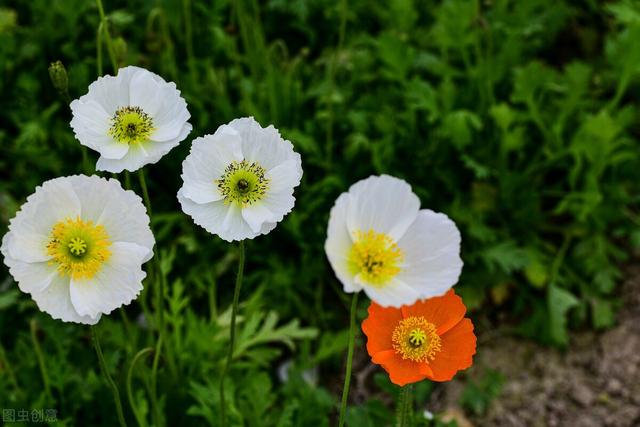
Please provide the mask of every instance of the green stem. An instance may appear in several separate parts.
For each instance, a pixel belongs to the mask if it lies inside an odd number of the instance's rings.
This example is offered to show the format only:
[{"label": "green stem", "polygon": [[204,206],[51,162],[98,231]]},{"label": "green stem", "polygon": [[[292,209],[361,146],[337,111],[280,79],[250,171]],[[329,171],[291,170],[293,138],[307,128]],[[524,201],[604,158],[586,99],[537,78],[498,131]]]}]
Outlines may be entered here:
[{"label": "green stem", "polygon": [[[164,303],[164,276],[162,270],[158,252],[153,259],[153,276],[156,287],[154,294],[156,299],[155,303],[157,312],[157,322],[159,338],[156,347],[156,360],[154,360],[154,369],[152,372],[152,378],[154,390],[155,390],[156,377],[157,373],[157,361],[162,350],[163,337],[166,342],[165,332]],[[144,169],[140,168],[138,172],[139,180],[143,195],[143,199],[149,216],[152,217],[152,209],[145,176]],[[171,371],[174,375],[176,371],[173,362],[173,358],[167,355],[167,359]],[[169,350],[170,346],[165,346],[165,350]]]},{"label": "green stem", "polygon": [[130,190],[133,188],[131,182],[131,178],[130,174],[128,170],[126,170],[124,171],[125,183],[125,189]]},{"label": "green stem", "polygon": [[413,385],[408,385],[401,388],[400,393],[397,404],[396,417],[396,427],[409,427],[412,425],[413,407]]},{"label": "green stem", "polygon": [[333,56],[329,64],[328,75],[328,115],[326,132],[327,160],[327,167],[330,168],[332,163],[334,144],[333,127],[335,114],[333,110],[333,92],[335,89],[335,74],[337,63],[344,41],[346,29],[348,6],[348,0],[341,0],[340,5],[340,18],[338,40],[337,46]]},{"label": "green stem", "polygon": [[96,0],[96,5],[97,5],[101,21],[102,29],[104,32],[107,49],[113,69],[114,73],[117,73],[118,70],[118,66],[115,55],[115,51],[112,42],[111,36],[109,31],[108,24],[102,3],[102,0]]},{"label": "green stem", "polygon": [[[157,288],[155,293],[156,298],[157,321],[160,335],[164,333],[164,311],[163,307],[164,289],[164,283],[162,276],[161,266],[159,260],[159,254],[154,255],[153,268],[153,273]],[[152,209],[145,176],[144,169],[140,168],[138,172],[139,180],[143,195],[143,199],[147,210],[147,213],[151,218],[152,214]]]},{"label": "green stem", "polygon": [[157,375],[159,360],[161,354],[163,342],[162,335],[160,335],[158,340],[156,343],[156,347],[154,353],[154,358],[152,367],[151,384],[151,398],[154,411],[155,425],[160,426],[161,413],[160,408],[158,403],[157,390]]},{"label": "green stem", "polygon": [[139,351],[134,357],[129,368],[127,375],[127,394],[130,406],[138,423],[139,427],[143,427],[147,425],[142,414],[140,414],[138,410],[134,400],[132,384],[133,374],[134,368],[139,359],[146,354],[153,351],[153,348],[148,347]]},{"label": "green stem", "polygon": [[147,214],[148,214],[150,218],[152,214],[150,200],[148,192],[144,170],[142,167],[138,172],[139,179],[143,195],[144,202],[147,209]]},{"label": "green stem", "polygon": [[357,302],[359,293],[355,292],[352,298],[350,313],[350,322],[349,337],[347,361],[342,397],[339,419],[339,426],[342,427],[344,426],[351,376],[353,358],[355,335],[355,325],[357,306]]},{"label": "green stem", "polygon": [[30,328],[31,336],[34,348],[37,358],[44,386],[46,397],[51,400],[52,396],[51,397],[50,384],[48,374],[45,363],[44,358],[37,336],[37,325],[35,319],[32,319],[30,323]]},{"label": "green stem", "polygon": [[19,386],[17,382],[14,370],[10,362],[7,357],[6,352],[4,348],[0,342],[0,374],[6,372],[10,381],[14,387],[16,394],[22,396],[22,391]]},{"label": "green stem", "polygon": [[193,73],[194,62],[193,43],[192,17],[191,8],[191,0],[183,0],[182,3],[184,19],[185,33],[185,41],[187,57],[188,66]]},{"label": "green stem", "polygon": [[118,388],[108,371],[108,370],[100,344],[96,326],[92,324],[91,329],[93,342],[96,353],[98,357],[101,370],[110,388],[111,388],[119,422],[121,427],[127,427],[124,416]]},{"label": "green stem", "polygon": [[101,21],[98,27],[96,38],[97,56],[97,72],[98,76],[103,76],[103,50],[102,43],[103,24]]},{"label": "green stem", "polygon": [[230,340],[226,362],[221,373],[220,386],[220,422],[223,427],[227,425],[224,389],[224,380],[232,362],[234,349],[236,330],[236,316],[238,307],[240,291],[243,279],[245,258],[245,251],[244,242],[242,239],[239,243],[239,253],[238,268],[233,298],[231,322],[230,327]]}]

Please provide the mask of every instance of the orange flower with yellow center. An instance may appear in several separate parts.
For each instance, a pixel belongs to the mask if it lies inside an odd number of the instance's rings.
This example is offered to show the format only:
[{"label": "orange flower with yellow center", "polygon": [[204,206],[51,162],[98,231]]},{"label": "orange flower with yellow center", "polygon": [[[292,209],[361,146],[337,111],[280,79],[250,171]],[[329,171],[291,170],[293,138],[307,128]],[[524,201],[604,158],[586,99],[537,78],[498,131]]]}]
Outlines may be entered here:
[{"label": "orange flower with yellow center", "polygon": [[441,382],[451,380],[457,371],[466,369],[472,365],[472,357],[476,351],[476,337],[473,332],[474,327],[470,319],[464,317],[466,309],[460,297],[456,296],[453,290],[449,290],[444,296],[421,300],[412,305],[406,305],[399,308],[381,306],[372,301],[368,311],[369,315],[362,325],[362,329],[367,337],[367,350],[373,362],[382,366],[388,373],[392,382],[400,386],[428,379]]}]

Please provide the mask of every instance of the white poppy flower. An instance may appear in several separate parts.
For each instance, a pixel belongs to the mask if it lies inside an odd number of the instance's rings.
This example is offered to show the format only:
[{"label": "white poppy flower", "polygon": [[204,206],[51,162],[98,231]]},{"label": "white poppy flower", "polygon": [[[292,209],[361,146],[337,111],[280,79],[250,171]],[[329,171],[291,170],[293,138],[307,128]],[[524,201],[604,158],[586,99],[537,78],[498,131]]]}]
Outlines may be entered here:
[{"label": "white poppy flower", "polygon": [[72,102],[70,106],[73,114],[71,125],[79,143],[101,153],[95,169],[117,173],[123,170],[134,171],[146,165],[155,163],[188,136],[192,128],[188,121],[190,117],[185,100],[180,95],[173,82],[168,83],[159,76],[143,68],[128,66],[119,70],[117,75],[100,77],[90,85],[87,94]]},{"label": "white poppy flower", "polygon": [[330,214],[325,250],[333,270],[347,292],[357,292],[362,290],[374,301],[380,305],[397,307],[412,304],[417,300],[442,295],[457,282],[462,268],[460,249],[461,236],[455,224],[446,215],[426,209],[420,210],[420,201],[405,181],[386,175],[369,177],[352,185],[348,192],[339,196]]},{"label": "white poppy flower", "polygon": [[40,309],[56,319],[87,324],[96,324],[103,313],[107,314],[124,304],[129,304],[142,290],[142,281],[146,275],[141,266],[153,256],[154,238],[149,226],[149,218],[140,198],[131,191],[124,191],[117,180],[93,176],[77,175],[49,180],[36,189],[10,222],[8,233],[3,237],[0,251],[9,270],[23,292],[30,294]]},{"label": "white poppy flower", "polygon": [[302,175],[301,159],[289,141],[284,140],[273,126],[263,128],[251,117],[232,120],[228,125],[221,125],[214,134],[196,138],[193,142],[190,153],[183,163],[182,179],[184,183],[178,193],[178,198],[184,212],[191,216],[196,224],[227,241],[250,239],[269,232],[291,211],[295,202],[293,195],[294,188],[299,185]]}]

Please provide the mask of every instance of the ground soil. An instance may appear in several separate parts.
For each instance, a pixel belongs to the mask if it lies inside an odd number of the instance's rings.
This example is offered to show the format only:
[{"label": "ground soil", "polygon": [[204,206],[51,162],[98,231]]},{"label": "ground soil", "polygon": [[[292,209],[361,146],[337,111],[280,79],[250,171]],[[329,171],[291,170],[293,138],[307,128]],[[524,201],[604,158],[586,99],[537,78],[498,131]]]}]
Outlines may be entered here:
[{"label": "ground soil", "polygon": [[[640,426],[640,266],[627,269],[627,279],[622,287],[621,298],[625,306],[618,312],[616,326],[604,332],[577,332],[571,334],[570,344],[565,351],[539,345],[498,330],[493,333],[479,334],[478,349],[473,368],[450,383],[438,385],[428,402],[422,408],[434,413],[446,413],[450,419],[456,419],[459,426],[539,427],[635,427]],[[468,380],[481,378],[488,370],[499,371],[505,379],[498,397],[492,400],[484,414],[478,415],[467,412],[460,406],[460,397]],[[370,364],[362,355],[358,355],[362,362],[355,374],[355,401],[367,394],[366,386],[368,377],[379,368]]]}]

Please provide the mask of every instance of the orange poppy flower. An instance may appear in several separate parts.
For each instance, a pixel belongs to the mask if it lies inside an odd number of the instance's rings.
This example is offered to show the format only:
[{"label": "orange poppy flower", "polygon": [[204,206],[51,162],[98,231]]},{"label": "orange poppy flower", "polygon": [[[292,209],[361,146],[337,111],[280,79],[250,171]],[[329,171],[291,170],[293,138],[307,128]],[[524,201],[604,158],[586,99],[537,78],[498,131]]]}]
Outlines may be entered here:
[{"label": "orange poppy flower", "polygon": [[476,337],[473,332],[474,327],[470,319],[464,317],[466,309],[460,297],[455,294],[453,290],[449,290],[445,295],[418,301],[412,305],[398,308],[380,306],[373,301],[368,309],[369,315],[362,324],[362,329],[367,337],[367,350],[373,362],[380,365],[388,372],[392,383],[401,386],[426,379],[439,382],[451,380],[457,371],[465,369],[472,365],[472,357],[476,351]]}]

